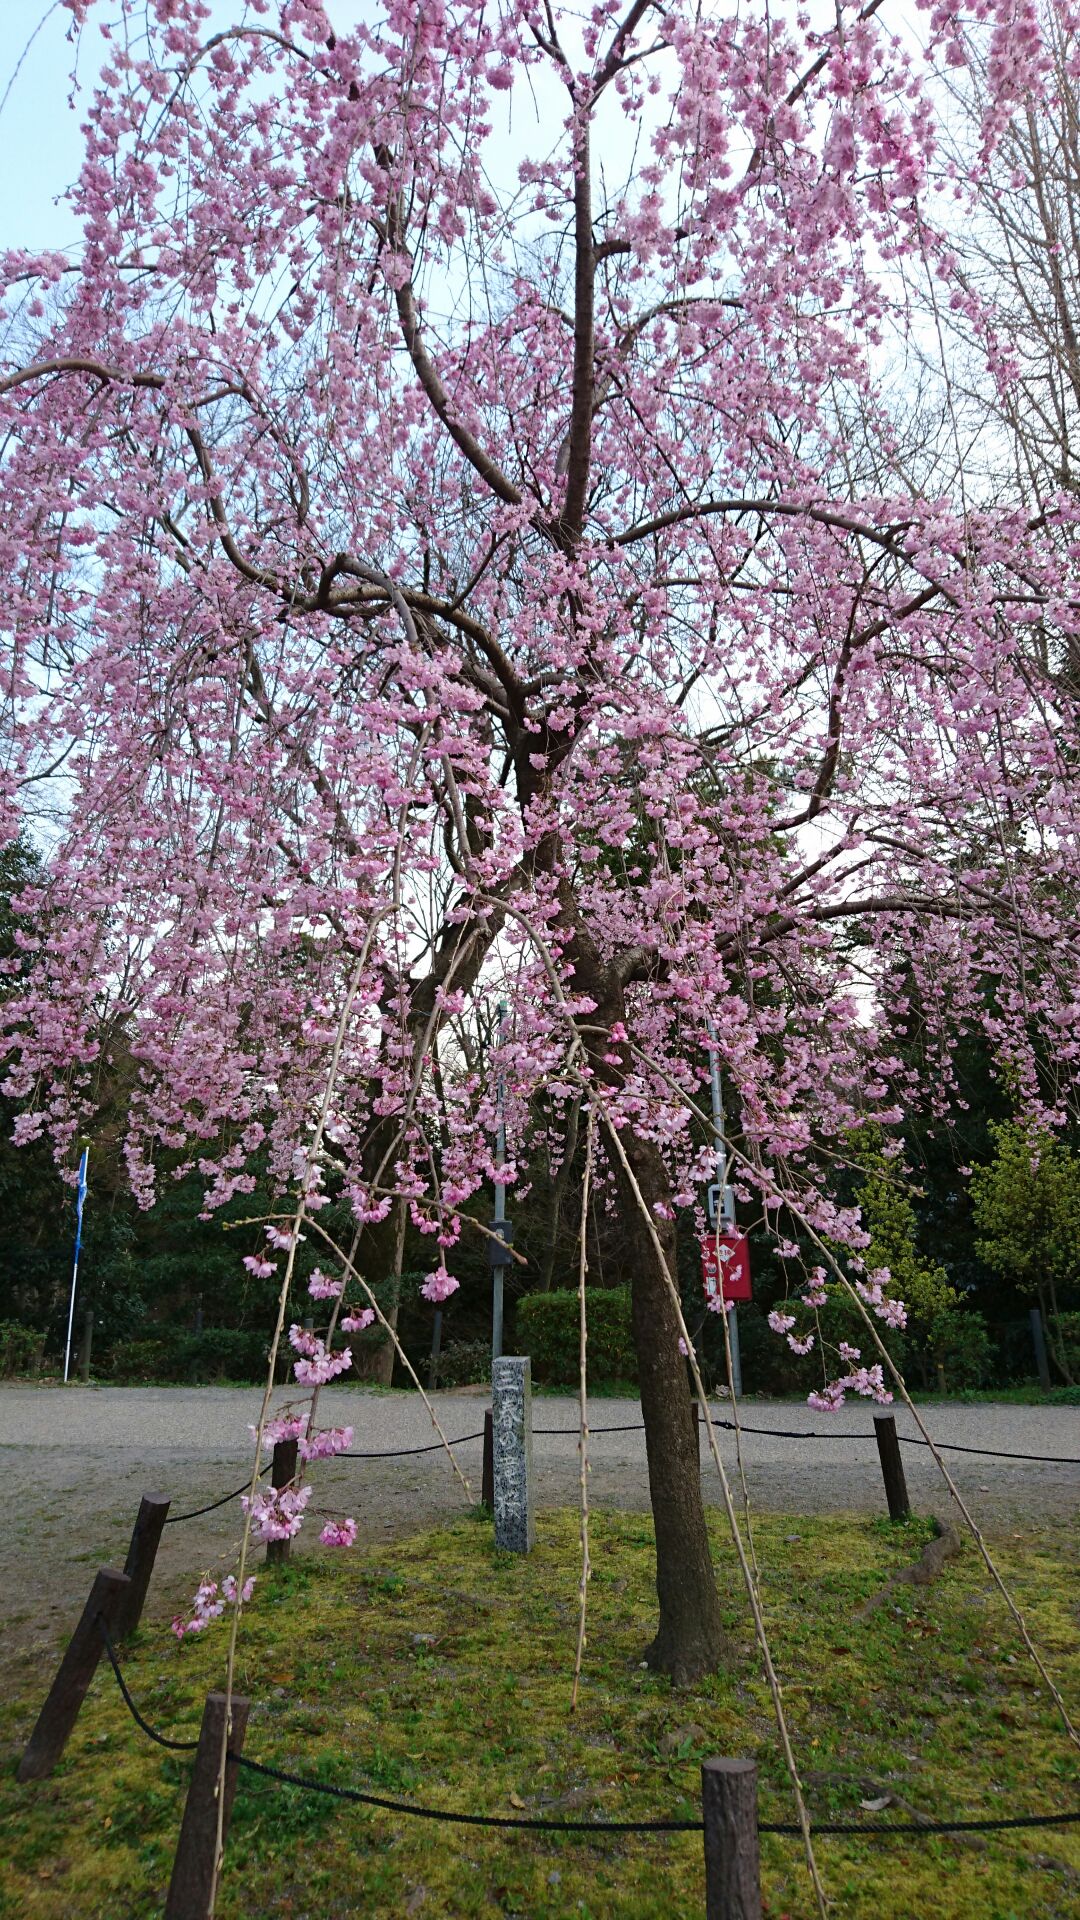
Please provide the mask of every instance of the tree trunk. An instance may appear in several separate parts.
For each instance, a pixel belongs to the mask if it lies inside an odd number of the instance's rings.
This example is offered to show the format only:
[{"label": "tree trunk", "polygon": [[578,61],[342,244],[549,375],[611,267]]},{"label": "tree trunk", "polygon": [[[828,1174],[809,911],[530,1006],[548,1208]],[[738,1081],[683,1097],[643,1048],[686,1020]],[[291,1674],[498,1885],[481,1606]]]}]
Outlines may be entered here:
[{"label": "tree trunk", "polygon": [[[632,1326],[637,1357],[656,1545],[656,1582],[660,1616],[657,1633],[644,1655],[652,1668],[670,1675],[676,1685],[687,1685],[721,1665],[727,1653],[705,1519],[698,1448],[684,1356],[679,1349],[679,1329],[674,1303],[658,1266],[655,1245],[628,1178],[612,1154],[624,1226],[632,1257]],[[620,1138],[644,1200],[655,1221],[670,1273],[675,1275],[675,1232],[673,1222],[657,1217],[653,1205],[668,1198],[666,1170],[656,1148],[627,1130]]]},{"label": "tree trunk", "polygon": [[[397,1282],[388,1300],[385,1290],[379,1293],[379,1301],[387,1320],[396,1331],[400,1304],[401,1284],[400,1239],[398,1221],[400,1208],[396,1203],[383,1220],[366,1224],[361,1233],[357,1256],[357,1266],[371,1287],[385,1289],[385,1283],[395,1277]],[[361,1382],[390,1386],[396,1356],[392,1341],[378,1327],[353,1342],[354,1363],[353,1374]],[[376,1148],[382,1143],[382,1130],[376,1130]],[[372,1170],[376,1164],[375,1150],[371,1149]]]},{"label": "tree trunk", "polygon": [[575,1101],[569,1108],[561,1162],[553,1181],[550,1214],[549,1243],[539,1289],[545,1293],[551,1290],[557,1256],[563,1205],[566,1195],[577,1146],[580,1109]]},{"label": "tree trunk", "polygon": [[[668,1174],[660,1150],[628,1125],[618,1134],[627,1168],[609,1141],[605,1148],[615,1181],[631,1267],[632,1330],[637,1358],[656,1546],[656,1582],[660,1616],[657,1632],[644,1654],[649,1665],[683,1686],[718,1668],[727,1654],[702,1498],[700,1462],[676,1306],[658,1259],[657,1240],[671,1279],[676,1277],[676,1239]],[[568,881],[559,890],[566,941],[564,956],[572,965],[576,989],[592,998],[596,1010],[584,1043],[599,1084],[620,1089],[632,1060],[626,1041],[612,1042],[611,1026],[627,1021],[623,977],[602,958],[581,914]]]},{"label": "tree trunk", "polygon": [[1052,1271],[1049,1276],[1051,1312],[1049,1316],[1044,1312],[1044,1322],[1053,1329],[1048,1345],[1052,1357],[1067,1385],[1072,1386],[1076,1384],[1068,1364],[1063,1334],[1061,1329],[1055,1281]]}]

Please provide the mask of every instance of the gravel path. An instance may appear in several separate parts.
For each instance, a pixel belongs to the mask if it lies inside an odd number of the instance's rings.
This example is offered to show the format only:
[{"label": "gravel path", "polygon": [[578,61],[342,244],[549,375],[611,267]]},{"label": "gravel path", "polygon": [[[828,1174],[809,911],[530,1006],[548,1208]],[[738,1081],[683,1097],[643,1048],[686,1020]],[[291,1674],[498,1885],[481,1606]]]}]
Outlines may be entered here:
[{"label": "gravel path", "polygon": [[[238,1486],[251,1466],[248,1423],[258,1416],[258,1389],[58,1387],[0,1384],[0,1440],[9,1495],[0,1544],[0,1588],[7,1600],[0,1670],[22,1669],[62,1641],[88,1589],[92,1571],[105,1561],[121,1565],[141,1492],[168,1492],[180,1513]],[[751,1500],[761,1507],[806,1514],[833,1509],[883,1511],[883,1496],[869,1405],[857,1404],[828,1417],[797,1404],[751,1401],[743,1409],[745,1421],[770,1433],[745,1435],[744,1457]],[[317,1469],[316,1500],[355,1514],[367,1539],[398,1538],[461,1511],[465,1497],[442,1451],[413,1458],[342,1462]],[[1074,1517],[1080,1504],[1080,1467],[951,1454],[946,1457],[962,1494],[993,1528]],[[935,1439],[1012,1452],[1080,1457],[1080,1414],[1073,1408],[941,1405],[922,1410]],[[190,1595],[199,1572],[228,1567],[238,1530],[238,1502],[186,1525],[166,1527],[147,1618],[163,1620]],[[325,1421],[355,1426],[354,1449],[375,1451],[426,1445],[434,1437],[423,1404],[413,1395],[336,1386],[323,1394]],[[536,1492],[541,1506],[573,1505],[577,1501],[576,1400],[545,1396],[534,1403],[534,1429],[562,1428],[562,1437],[536,1437]],[[596,1505],[639,1510],[648,1506],[646,1456],[641,1432],[593,1435],[590,1499]],[[910,1492],[915,1505],[944,1513],[947,1497],[935,1465],[923,1448],[903,1448]],[[477,1432],[483,1426],[484,1394],[467,1392],[434,1396],[440,1420],[452,1441]],[[638,1422],[641,1411],[636,1401],[601,1399],[590,1410],[597,1427]],[[462,1463],[478,1499],[481,1447],[475,1441],[462,1448]],[[706,1497],[719,1503],[715,1471],[704,1461]],[[721,1433],[723,1455],[734,1472],[734,1435]],[[903,1409],[896,1414],[901,1434],[915,1431]],[[776,1429],[796,1430],[799,1439],[771,1438]]]}]

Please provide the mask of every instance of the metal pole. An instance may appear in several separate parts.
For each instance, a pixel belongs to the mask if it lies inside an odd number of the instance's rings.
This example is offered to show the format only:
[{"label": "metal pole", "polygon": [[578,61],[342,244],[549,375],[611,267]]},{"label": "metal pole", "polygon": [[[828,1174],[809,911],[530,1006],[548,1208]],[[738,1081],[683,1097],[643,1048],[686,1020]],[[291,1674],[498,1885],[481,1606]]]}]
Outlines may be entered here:
[{"label": "metal pole", "polygon": [[84,1208],[86,1190],[88,1146],[83,1149],[79,1167],[77,1198],[77,1223],[65,1353],[64,1374],[64,1384],[69,1378],[72,1336]]},{"label": "metal pole", "polygon": [[732,1382],[736,1397],[742,1398],[741,1356],[736,1304],[732,1302],[726,1309],[731,1356]]},{"label": "metal pole", "polygon": [[[715,1047],[710,1047],[710,1084],[715,1146],[716,1185],[709,1191],[709,1215],[712,1226],[725,1230],[735,1226],[733,1196],[728,1180],[728,1158],[725,1133],[725,1122],[718,1054]],[[737,1398],[742,1394],[741,1358],[736,1306],[732,1302],[726,1309],[731,1361],[732,1387]],[[706,1023],[710,1039],[716,1041],[716,1029],[711,1019]],[[721,1266],[721,1290],[723,1283],[723,1271]]]},{"label": "metal pole", "polygon": [[434,1391],[437,1385],[438,1363],[441,1350],[442,1312],[441,1308],[435,1309],[429,1367],[429,1390]]},{"label": "metal pole", "polygon": [[[493,1267],[492,1354],[493,1361],[503,1356],[504,1269],[501,1264]],[[496,1157],[499,1170],[505,1165],[506,1139],[504,1112],[504,1083],[500,1072],[497,1082],[497,1103],[498,1121],[496,1137]],[[504,1183],[496,1180],[494,1188],[494,1228],[501,1238],[506,1219]],[[498,1016],[500,1037],[506,1014],[505,1002],[498,1005]]]}]

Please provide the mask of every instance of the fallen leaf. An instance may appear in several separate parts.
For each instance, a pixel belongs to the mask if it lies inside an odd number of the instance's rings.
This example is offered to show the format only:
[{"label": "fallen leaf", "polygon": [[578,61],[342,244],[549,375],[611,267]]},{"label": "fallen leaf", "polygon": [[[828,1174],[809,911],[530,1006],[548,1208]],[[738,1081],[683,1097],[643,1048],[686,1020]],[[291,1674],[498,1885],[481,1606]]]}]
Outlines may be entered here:
[{"label": "fallen leaf", "polygon": [[860,1800],[859,1805],[864,1810],[872,1812],[880,1812],[889,1806],[892,1801],[891,1793],[886,1793],[876,1798]]},{"label": "fallen leaf", "polygon": [[515,1809],[524,1810],[525,1803],[515,1792],[511,1791],[509,1795],[509,1802]]}]

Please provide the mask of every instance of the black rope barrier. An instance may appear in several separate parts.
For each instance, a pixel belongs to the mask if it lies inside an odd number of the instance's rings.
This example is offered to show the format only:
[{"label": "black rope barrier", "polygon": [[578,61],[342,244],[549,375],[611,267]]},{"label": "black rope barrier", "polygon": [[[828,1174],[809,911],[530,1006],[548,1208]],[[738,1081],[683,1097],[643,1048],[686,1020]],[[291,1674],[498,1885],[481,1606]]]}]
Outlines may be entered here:
[{"label": "black rope barrier", "polygon": [[[194,1519],[214,1511],[249,1491],[251,1481],[249,1476],[238,1488],[199,1508],[184,1513],[167,1516],[163,1524],[166,1526]],[[262,1466],[257,1477],[261,1477],[267,1470],[267,1466]]]},{"label": "black rope barrier", "polygon": [[[540,1816],[505,1816],[464,1812],[419,1805],[371,1793],[359,1788],[319,1780],[254,1760],[243,1754],[230,1755],[240,1769],[300,1790],[411,1817],[467,1827],[592,1834],[614,1833],[631,1834],[703,1832],[703,1820],[681,1819],[633,1820],[551,1819]],[[811,1823],[815,1835],[931,1836],[936,1834],[971,1833],[1048,1828],[1080,1823],[1080,1810],[1048,1814],[937,1822],[931,1820],[891,1823],[835,1822]],[[120,1693],[136,1726],[155,1744],[170,1751],[194,1752],[197,1740],[179,1741],[160,1734],[141,1714],[127,1685],[103,1617],[97,1623]],[[758,1832],[776,1836],[801,1836],[798,1824],[758,1822]]]},{"label": "black rope barrier", "polygon": [[[941,1441],[931,1442],[920,1436],[897,1434],[901,1444],[959,1452],[973,1456],[1067,1466],[1080,1466],[1080,1456],[1056,1456],[978,1447]],[[873,1441],[874,1433],[830,1432],[818,1429],[796,1430],[771,1428],[714,1417],[711,1424],[725,1431],[747,1433],[770,1438],[858,1443]],[[419,1447],[364,1451],[345,1451],[333,1457],[342,1460],[376,1460],[414,1457],[445,1450],[443,1441],[436,1441]],[[250,1481],[246,1480],[238,1488],[203,1506],[180,1514],[170,1514],[164,1522],[166,1526],[192,1520],[215,1511],[248,1491]],[[642,1421],[588,1428],[589,1437],[645,1431]],[[580,1438],[580,1428],[533,1428],[534,1437]],[[471,1444],[484,1438],[483,1431],[448,1440],[449,1447]],[[268,1471],[265,1466],[260,1469],[260,1475]]]},{"label": "black rope barrier", "polygon": [[[598,1434],[636,1432],[644,1432],[644,1425],[641,1421],[624,1425],[588,1426],[588,1437]],[[534,1437],[565,1437],[580,1438],[580,1428],[566,1429],[545,1429],[533,1427]]]},{"label": "black rope barrier", "polygon": [[[472,1814],[421,1806],[370,1794],[359,1789],[319,1781],[260,1763],[241,1755],[234,1756],[239,1767],[298,1788],[414,1817],[458,1825],[578,1833],[630,1833],[703,1832],[703,1820],[668,1820],[628,1821],[555,1819]],[[1080,1823],[1080,1811],[1047,1815],[1017,1816],[1001,1819],[944,1822],[876,1823],[842,1822],[810,1823],[814,1835],[874,1834],[879,1835],[925,1835],[1049,1827]],[[758,1823],[759,1833],[801,1837],[802,1829],[795,1823]]]},{"label": "black rope barrier", "polygon": [[704,1822],[697,1820],[609,1821],[578,1819],[553,1820],[540,1817],[503,1816],[460,1812],[417,1805],[372,1794],[357,1788],[320,1781],[254,1761],[243,1755],[235,1755],[235,1761],[240,1768],[300,1789],[417,1818],[463,1826],[585,1833],[643,1833],[702,1832]]},{"label": "black rope barrier", "polygon": [[[713,1426],[732,1432],[748,1433],[773,1438],[857,1442],[872,1442],[876,1436],[872,1433],[830,1432],[816,1429],[796,1430],[778,1429],[729,1420],[712,1416]],[[940,1450],[957,1451],[984,1457],[1021,1460],[1039,1463],[1080,1466],[1080,1457],[1048,1455],[1007,1451],[939,1441],[930,1442],[920,1436],[897,1435],[901,1443],[923,1447],[934,1446]],[[644,1431],[644,1423],[639,1422],[626,1425],[589,1427],[589,1435]],[[579,1437],[579,1428],[550,1429],[534,1428],[534,1437]]]},{"label": "black rope barrier", "polygon": [[[444,1442],[439,1441],[419,1447],[367,1452],[346,1451],[332,1456],[339,1459],[370,1460],[405,1457],[445,1450]],[[450,1447],[467,1444],[483,1439],[485,1434],[481,1431],[476,1433],[449,1439],[448,1443]]]},{"label": "black rope barrier", "polygon": [[959,1443],[931,1442],[921,1437],[898,1434],[901,1443],[926,1447],[932,1446],[942,1450],[957,1451],[987,1457],[1066,1465],[1080,1466],[1080,1457],[1054,1456],[973,1447]]},{"label": "black rope barrier", "polygon": [[99,1613],[97,1623],[109,1662],[124,1701],[132,1718],[141,1731],[158,1746],[173,1751],[194,1751],[198,1744],[197,1740],[177,1740],[164,1736],[149,1724],[138,1709],[128,1687],[109,1634],[105,1619]]}]

